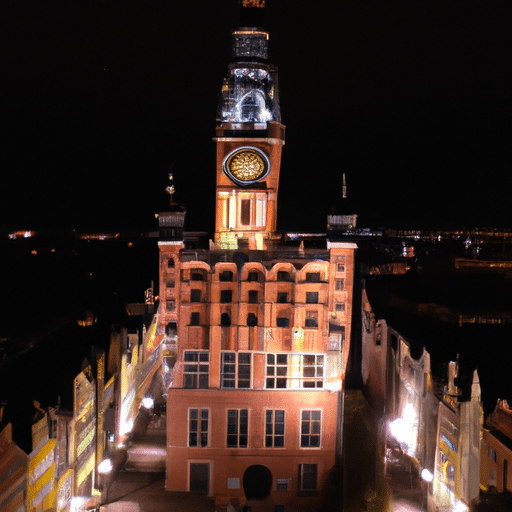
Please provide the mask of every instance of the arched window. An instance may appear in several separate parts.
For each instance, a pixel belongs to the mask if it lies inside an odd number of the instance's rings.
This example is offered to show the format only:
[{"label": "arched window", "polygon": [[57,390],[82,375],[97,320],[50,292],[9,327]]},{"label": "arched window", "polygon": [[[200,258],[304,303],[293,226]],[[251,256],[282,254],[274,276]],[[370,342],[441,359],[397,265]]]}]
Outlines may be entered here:
[{"label": "arched window", "polygon": [[253,313],[249,313],[247,317],[247,326],[251,327],[256,326],[257,326],[257,318],[255,314]]},{"label": "arched window", "polygon": [[231,319],[229,313],[225,313],[227,312],[221,314],[220,325],[225,327],[230,326],[231,326]]},{"label": "arched window", "polygon": [[169,258],[167,264],[168,268],[173,268],[175,267],[175,263],[174,258],[170,257],[172,258]]}]

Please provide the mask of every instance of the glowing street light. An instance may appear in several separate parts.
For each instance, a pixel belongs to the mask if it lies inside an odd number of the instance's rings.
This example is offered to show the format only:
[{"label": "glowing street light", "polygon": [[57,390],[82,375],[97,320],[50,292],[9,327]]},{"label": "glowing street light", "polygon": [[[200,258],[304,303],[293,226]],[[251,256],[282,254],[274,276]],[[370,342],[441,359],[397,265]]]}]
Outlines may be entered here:
[{"label": "glowing street light", "polygon": [[98,472],[101,474],[107,474],[111,472],[113,468],[112,460],[110,459],[104,459],[98,466]]}]

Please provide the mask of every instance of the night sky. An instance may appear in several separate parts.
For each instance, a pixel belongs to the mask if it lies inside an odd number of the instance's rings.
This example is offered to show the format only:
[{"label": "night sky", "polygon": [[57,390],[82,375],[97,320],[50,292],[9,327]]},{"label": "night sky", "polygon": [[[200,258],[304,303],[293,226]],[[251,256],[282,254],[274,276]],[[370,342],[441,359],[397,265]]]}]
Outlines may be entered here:
[{"label": "night sky", "polygon": [[[279,229],[323,231],[328,210],[358,214],[360,226],[419,227],[512,226],[512,210],[509,206],[512,127],[511,71],[512,57],[512,2],[500,0],[345,0],[341,1],[267,0],[266,28],[270,31],[270,60],[278,66],[282,117],[287,129],[281,174]],[[172,162],[177,195],[188,211],[188,230],[213,230],[215,167],[214,126],[218,95],[230,55],[230,31],[237,26],[237,0],[136,1],[132,0],[33,1],[11,0],[0,4],[1,97],[0,108],[2,126],[0,225],[24,228],[155,229],[154,214],[166,206],[167,175]],[[342,173],[346,173],[349,197],[344,205],[341,200]]]}]

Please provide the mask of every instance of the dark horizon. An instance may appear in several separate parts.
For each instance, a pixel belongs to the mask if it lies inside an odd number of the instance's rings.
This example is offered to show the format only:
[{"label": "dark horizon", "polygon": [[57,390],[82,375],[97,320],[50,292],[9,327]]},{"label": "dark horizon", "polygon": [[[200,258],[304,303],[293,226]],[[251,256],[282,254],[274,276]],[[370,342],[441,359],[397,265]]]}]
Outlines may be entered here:
[{"label": "dark horizon", "polygon": [[[488,3],[433,0],[427,4],[390,0],[382,3],[349,1],[314,5],[304,0],[267,0],[266,27],[270,34],[270,60],[278,67],[282,117],[287,130],[281,171],[278,230],[324,231],[326,216],[334,206],[338,213],[357,213],[360,227],[441,228],[512,227],[512,218],[505,178],[511,158],[512,102],[510,95],[512,47],[508,32],[512,19],[512,5],[499,0]],[[237,22],[237,1],[201,1],[176,3],[101,2],[5,3],[0,8],[5,87],[1,102],[6,131],[2,159],[4,174],[1,224],[23,228],[156,229],[154,214],[166,208],[167,173],[173,171],[177,200],[186,206],[188,230],[213,231],[215,176],[214,128],[217,99],[230,56],[230,34]],[[341,194],[342,174],[346,173],[349,199],[343,204]]]}]

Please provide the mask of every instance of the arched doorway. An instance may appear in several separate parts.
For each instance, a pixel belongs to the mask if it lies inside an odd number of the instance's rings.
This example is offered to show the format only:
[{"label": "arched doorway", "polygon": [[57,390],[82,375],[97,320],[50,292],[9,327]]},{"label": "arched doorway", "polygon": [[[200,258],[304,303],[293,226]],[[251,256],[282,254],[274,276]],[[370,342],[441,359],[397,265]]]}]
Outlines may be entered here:
[{"label": "arched doorway", "polygon": [[243,476],[243,486],[245,495],[247,500],[254,499],[264,499],[268,497],[270,493],[272,484],[272,473],[266,466],[260,465],[251,465],[245,472]]}]

